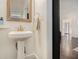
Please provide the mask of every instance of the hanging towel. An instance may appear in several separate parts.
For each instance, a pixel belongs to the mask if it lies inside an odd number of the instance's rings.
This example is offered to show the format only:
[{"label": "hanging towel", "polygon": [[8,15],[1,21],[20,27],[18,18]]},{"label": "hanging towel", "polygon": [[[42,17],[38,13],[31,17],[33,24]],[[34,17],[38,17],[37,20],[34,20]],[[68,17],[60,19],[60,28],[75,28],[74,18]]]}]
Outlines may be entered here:
[{"label": "hanging towel", "polygon": [[38,16],[37,23],[37,28],[36,28],[39,32],[40,28],[40,21]]}]

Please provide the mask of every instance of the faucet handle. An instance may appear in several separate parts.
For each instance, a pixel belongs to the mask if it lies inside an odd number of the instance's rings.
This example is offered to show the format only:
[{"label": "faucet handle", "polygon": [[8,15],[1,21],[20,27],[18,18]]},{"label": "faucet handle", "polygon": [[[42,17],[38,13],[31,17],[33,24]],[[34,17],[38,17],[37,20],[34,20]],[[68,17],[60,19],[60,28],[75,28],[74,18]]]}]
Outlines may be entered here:
[{"label": "faucet handle", "polygon": [[24,29],[22,25],[20,25],[17,30],[18,31],[24,31]]}]

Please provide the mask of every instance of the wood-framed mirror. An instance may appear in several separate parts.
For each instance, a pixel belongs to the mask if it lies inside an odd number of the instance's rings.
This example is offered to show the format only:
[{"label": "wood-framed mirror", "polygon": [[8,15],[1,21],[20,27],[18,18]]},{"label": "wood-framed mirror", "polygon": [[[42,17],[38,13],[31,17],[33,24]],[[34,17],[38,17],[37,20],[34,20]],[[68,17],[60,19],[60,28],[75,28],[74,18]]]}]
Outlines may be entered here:
[{"label": "wood-framed mirror", "polygon": [[17,21],[30,22],[32,21],[32,0],[7,0],[7,20],[10,21]]}]

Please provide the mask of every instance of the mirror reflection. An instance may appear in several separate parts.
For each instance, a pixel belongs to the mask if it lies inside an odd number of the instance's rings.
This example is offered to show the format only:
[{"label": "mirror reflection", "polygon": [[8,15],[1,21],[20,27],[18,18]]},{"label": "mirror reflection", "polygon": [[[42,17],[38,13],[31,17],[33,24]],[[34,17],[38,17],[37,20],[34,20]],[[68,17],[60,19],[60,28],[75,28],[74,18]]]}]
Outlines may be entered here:
[{"label": "mirror reflection", "polygon": [[32,6],[31,7],[32,3],[32,0],[8,0],[8,19],[11,20],[17,20],[20,21],[18,20],[24,21],[22,20],[30,21],[31,20],[31,16]]}]

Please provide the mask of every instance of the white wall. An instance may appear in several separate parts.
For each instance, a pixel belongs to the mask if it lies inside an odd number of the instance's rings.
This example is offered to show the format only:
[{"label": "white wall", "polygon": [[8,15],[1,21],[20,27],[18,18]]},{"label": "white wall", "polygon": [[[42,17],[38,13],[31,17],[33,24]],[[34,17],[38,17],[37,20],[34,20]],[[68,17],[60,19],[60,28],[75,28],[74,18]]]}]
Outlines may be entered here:
[{"label": "white wall", "polygon": [[[16,29],[20,23],[18,22],[12,22],[6,21],[6,25],[10,28],[6,29],[0,29],[0,59],[16,59],[16,50],[15,45],[16,43],[9,38],[8,37],[8,33],[13,30],[17,30]],[[7,11],[7,0],[0,0],[0,17],[4,17],[5,21],[6,19],[6,17],[7,13],[6,15]],[[33,43],[34,40],[32,38],[26,41],[27,53],[28,54],[32,52],[33,52],[34,48]],[[32,30],[32,23],[26,23],[26,22],[21,24],[24,26],[25,30]]]},{"label": "white wall", "polygon": [[[71,24],[72,34],[73,37],[78,37],[78,0],[60,0],[60,21],[61,19],[60,23],[60,27],[62,27],[62,22],[61,24],[62,20],[66,19],[70,20],[72,25]],[[61,31],[62,33],[62,28]]]},{"label": "white wall", "polygon": [[35,16],[38,16],[39,13],[42,19],[40,19],[41,24],[40,25],[40,35],[39,32],[35,34],[39,34],[37,35],[36,36],[37,39],[36,39],[38,43],[36,43],[36,52],[38,55],[40,59],[47,59],[47,0],[35,0]]}]

